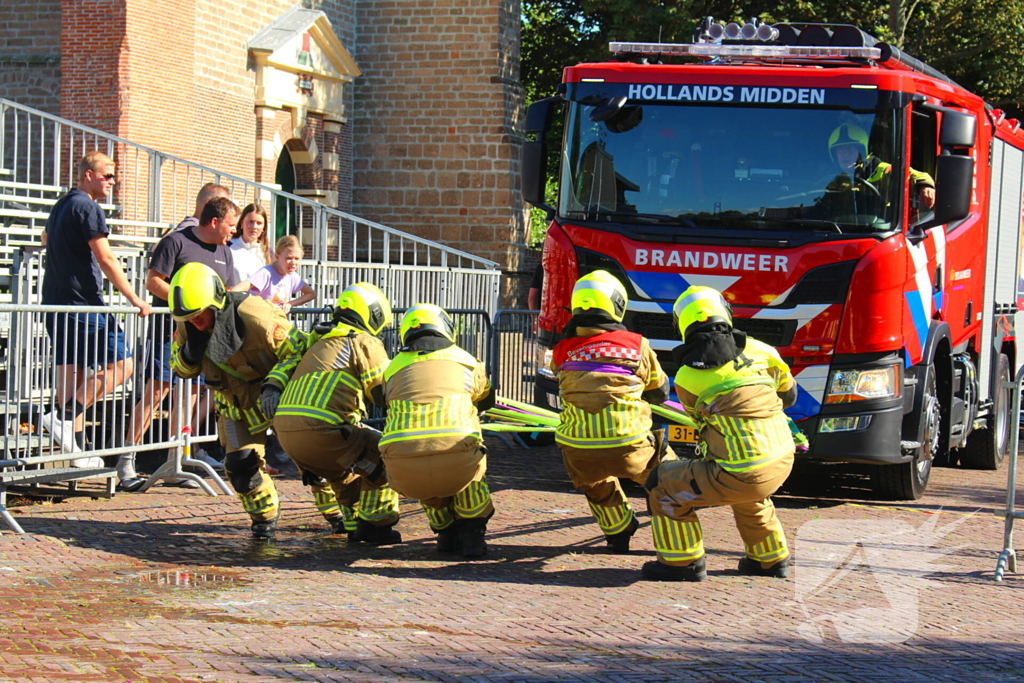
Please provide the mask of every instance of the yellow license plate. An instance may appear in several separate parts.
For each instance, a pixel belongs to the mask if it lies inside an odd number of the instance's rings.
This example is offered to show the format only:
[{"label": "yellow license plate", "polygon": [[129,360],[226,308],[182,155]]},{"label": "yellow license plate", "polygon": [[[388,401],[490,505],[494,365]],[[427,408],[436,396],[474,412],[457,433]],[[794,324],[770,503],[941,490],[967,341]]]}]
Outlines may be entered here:
[{"label": "yellow license plate", "polygon": [[668,425],[668,438],[670,442],[697,443],[698,439],[696,430],[690,427],[679,425]]}]

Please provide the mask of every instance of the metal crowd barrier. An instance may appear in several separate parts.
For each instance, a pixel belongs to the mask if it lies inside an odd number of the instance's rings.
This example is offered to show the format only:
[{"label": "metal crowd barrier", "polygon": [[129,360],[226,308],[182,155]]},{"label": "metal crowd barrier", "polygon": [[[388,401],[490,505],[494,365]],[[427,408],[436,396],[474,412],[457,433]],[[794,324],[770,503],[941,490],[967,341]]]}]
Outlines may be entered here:
[{"label": "metal crowd barrier", "polygon": [[[10,527],[19,530],[4,508],[7,485],[81,481],[87,479],[107,479],[109,495],[113,493],[115,469],[108,465],[123,453],[168,450],[167,461],[147,483],[147,488],[157,482],[175,476],[196,480],[209,495],[217,495],[208,482],[182,468],[184,464],[202,469],[221,491],[231,492],[207,464],[182,457],[187,425],[196,443],[217,439],[208,391],[193,381],[160,374],[165,341],[170,339],[171,323],[168,309],[158,309],[150,316],[140,319],[135,308],[120,306],[89,307],[0,304],[0,336],[7,340],[0,368],[3,408],[0,415],[0,512]],[[123,330],[123,348],[109,348],[106,337],[90,325],[100,319]],[[63,420],[62,406],[75,399],[85,407],[77,421]],[[186,412],[186,397],[194,397],[201,410]]]},{"label": "metal crowd barrier", "polygon": [[537,341],[537,329],[536,322],[540,311],[520,310],[499,310],[494,319],[494,331],[491,355],[495,358],[498,374],[495,381],[500,388],[500,395],[525,403],[533,403],[535,399],[536,374],[539,355],[542,351]]},{"label": "metal crowd barrier", "polygon": [[1017,373],[1013,382],[1004,384],[1004,388],[1013,388],[1013,395],[1010,415],[1014,417],[1010,423],[1019,427],[1011,430],[1008,457],[1006,502],[1003,510],[997,510],[995,514],[1004,518],[1004,538],[1003,549],[998,558],[994,576],[995,581],[1002,581],[1005,571],[1017,572],[1016,552],[1013,546],[1013,528],[1015,519],[1024,519],[1024,511],[1016,509],[1017,464],[1020,432],[1022,379],[1024,379],[1024,366]]}]

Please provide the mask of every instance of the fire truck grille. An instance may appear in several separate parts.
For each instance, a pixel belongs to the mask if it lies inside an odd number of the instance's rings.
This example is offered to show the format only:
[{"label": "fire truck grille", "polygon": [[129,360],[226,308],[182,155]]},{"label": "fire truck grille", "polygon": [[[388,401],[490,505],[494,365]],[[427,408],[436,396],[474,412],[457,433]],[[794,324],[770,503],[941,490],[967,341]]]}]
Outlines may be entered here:
[{"label": "fire truck grille", "polygon": [[[733,322],[735,327],[764,343],[777,347],[783,347],[791,344],[796,330],[796,320],[773,320],[753,318],[753,319],[736,318]],[[627,327],[640,333],[649,339],[663,339],[682,340],[673,323],[672,316],[668,314],[644,313],[627,313],[625,322]]]},{"label": "fire truck grille", "polygon": [[772,320],[752,318],[735,318],[733,321],[734,327],[745,332],[750,336],[773,347],[784,347],[791,344],[796,330],[797,320]]},{"label": "fire truck grille", "polygon": [[634,330],[649,339],[668,339],[681,341],[681,337],[673,322],[673,317],[669,314],[645,313],[627,313],[625,323],[629,329]]}]

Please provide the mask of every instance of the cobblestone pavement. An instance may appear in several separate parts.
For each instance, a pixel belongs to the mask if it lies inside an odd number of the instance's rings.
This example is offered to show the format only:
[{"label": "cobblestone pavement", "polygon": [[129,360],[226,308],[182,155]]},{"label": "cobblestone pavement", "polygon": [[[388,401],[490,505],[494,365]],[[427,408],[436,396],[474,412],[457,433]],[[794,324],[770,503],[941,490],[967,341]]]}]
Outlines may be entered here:
[{"label": "cobblestone pavement", "polygon": [[[1002,501],[1005,473],[936,469],[926,498],[906,505],[865,501],[865,478],[851,473],[824,481],[817,472],[804,477],[803,488],[775,497],[795,554],[795,569],[789,581],[741,577],[734,570],[742,548],[728,509],[703,511],[710,579],[702,584],[655,584],[639,581],[639,566],[654,556],[646,513],[631,556],[606,555],[583,498],[567,481],[556,449],[509,450],[494,444],[490,478],[498,511],[490,526],[490,555],[479,562],[454,561],[436,554],[422,511],[403,500],[403,546],[381,548],[349,547],[316,516],[310,498],[296,479],[280,479],[284,519],[278,541],[254,545],[237,500],[166,488],[104,500],[74,497],[55,504],[21,506],[13,512],[28,533],[0,535],[0,681],[25,681],[563,681],[1018,681],[1024,678],[1024,577],[1011,573],[1001,585],[991,579],[1002,538],[1002,522],[991,513]],[[859,549],[843,542],[870,531],[884,538]],[[830,558],[820,554],[822,533],[839,553]],[[629,488],[636,510],[644,510],[640,487]],[[821,497],[795,494],[816,487]]]}]

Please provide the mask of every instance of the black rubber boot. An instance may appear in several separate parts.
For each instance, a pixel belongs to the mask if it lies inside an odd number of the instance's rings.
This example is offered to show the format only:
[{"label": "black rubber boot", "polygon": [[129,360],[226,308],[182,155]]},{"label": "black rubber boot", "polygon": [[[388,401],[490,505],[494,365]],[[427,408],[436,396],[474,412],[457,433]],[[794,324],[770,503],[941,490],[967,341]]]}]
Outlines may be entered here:
[{"label": "black rubber boot", "polygon": [[399,531],[395,530],[392,525],[388,526],[377,526],[365,520],[358,520],[356,529],[350,536],[350,541],[366,543],[370,545],[385,545],[398,544],[402,542],[402,537]]},{"label": "black rubber boot", "polygon": [[698,582],[707,579],[706,564],[705,559],[702,557],[690,565],[682,567],[678,566],[666,565],[656,561],[645,563],[642,568],[643,579],[655,581],[683,582],[681,581]]},{"label": "black rubber boot", "polygon": [[784,579],[788,578],[789,562],[789,558],[784,559],[774,564],[767,568],[763,568],[760,562],[748,557],[742,557],[738,564],[738,570],[742,575],[751,576],[758,576]]},{"label": "black rubber boot", "polygon": [[630,541],[632,537],[636,532],[639,526],[639,523],[634,516],[627,528],[620,532],[615,534],[605,536],[608,549],[611,554],[630,554]]},{"label": "black rubber boot", "polygon": [[267,521],[254,521],[251,526],[252,535],[254,539],[269,540],[275,537],[279,518],[275,517],[274,519]]},{"label": "black rubber boot", "polygon": [[343,515],[337,515],[325,519],[330,525],[332,529],[332,533],[335,535],[345,535],[349,533],[345,527],[345,521]]},{"label": "black rubber boot", "polygon": [[459,551],[461,547],[460,528],[459,521],[453,522],[453,524],[437,533],[437,550],[441,553],[454,553]]},{"label": "black rubber boot", "polygon": [[459,541],[461,542],[462,556],[468,559],[474,559],[484,557],[487,553],[487,546],[485,540],[485,535],[487,523],[487,519],[466,519],[461,521],[459,532]]}]

